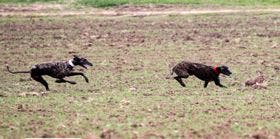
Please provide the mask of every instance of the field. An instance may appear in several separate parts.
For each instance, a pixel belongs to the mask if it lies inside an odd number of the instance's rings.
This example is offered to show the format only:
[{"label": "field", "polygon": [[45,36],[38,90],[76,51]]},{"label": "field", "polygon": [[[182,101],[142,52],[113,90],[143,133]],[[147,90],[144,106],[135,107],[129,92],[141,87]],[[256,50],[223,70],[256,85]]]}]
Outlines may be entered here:
[{"label": "field", "polygon": [[[203,14],[177,15],[139,16],[94,16],[90,15],[58,16],[4,16],[0,18],[0,61],[1,67],[0,78],[0,138],[45,137],[85,137],[91,135],[103,138],[242,138],[280,138],[280,132],[280,96],[279,92],[280,70],[280,12],[254,12],[252,13]],[[80,68],[76,70],[83,71],[89,78],[91,83],[86,83],[82,77],[73,77],[69,79],[77,81],[78,85],[62,84],[56,84],[52,78],[45,77],[49,83],[51,91],[45,92],[44,87],[32,80],[29,75],[20,74],[16,75],[9,74],[6,70],[5,64],[10,65],[13,70],[27,70],[34,64],[51,61],[67,60],[76,54],[87,58],[95,65],[87,70]],[[233,73],[231,77],[221,77],[222,83],[229,88],[220,88],[210,83],[207,89],[203,89],[203,83],[193,76],[186,80],[186,88],[181,88],[176,81],[169,79],[171,66],[183,60],[197,62],[215,66],[223,64],[229,66]],[[245,87],[244,82],[248,79],[256,77],[258,71],[263,71],[267,84],[267,89],[254,89],[250,87]]]},{"label": "field", "polygon": [[231,5],[239,5],[237,6],[245,5],[247,6],[252,5],[256,6],[257,5],[280,5],[280,2],[277,0],[229,0],[204,0],[108,0],[104,1],[96,0],[79,0],[76,2],[80,4],[87,5],[97,7],[104,7],[121,5],[126,4],[170,4],[178,4],[197,5],[226,5],[230,6]]},{"label": "field", "polygon": [[0,0],[0,3],[5,3],[3,4],[10,3],[24,4],[37,3],[59,3],[68,4],[70,3],[74,5],[83,5],[95,7],[107,7],[123,5],[128,4],[136,5],[155,4],[175,4],[182,5],[203,6],[215,5],[232,6],[278,6],[280,5],[280,1],[278,0]]}]

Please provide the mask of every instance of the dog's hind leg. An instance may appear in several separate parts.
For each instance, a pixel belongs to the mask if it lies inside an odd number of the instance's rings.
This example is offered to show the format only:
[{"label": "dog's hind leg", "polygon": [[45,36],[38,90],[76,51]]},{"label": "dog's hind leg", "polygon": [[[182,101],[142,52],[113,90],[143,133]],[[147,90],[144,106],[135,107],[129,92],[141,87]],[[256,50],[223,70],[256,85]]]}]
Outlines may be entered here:
[{"label": "dog's hind leg", "polygon": [[67,83],[65,82],[72,84],[76,84],[76,82],[75,81],[71,81],[63,79],[59,79],[54,82],[59,83]]},{"label": "dog's hind leg", "polygon": [[79,72],[72,72],[68,75],[66,76],[74,76],[79,75],[83,76],[86,82],[89,83],[89,80],[88,79],[83,73]]},{"label": "dog's hind leg", "polygon": [[205,81],[204,86],[204,88],[206,88],[209,82],[207,81]]},{"label": "dog's hind leg", "polygon": [[185,87],[186,86],[182,80],[182,77],[177,76],[173,78],[178,81],[182,87]]},{"label": "dog's hind leg", "polygon": [[48,91],[49,91],[48,83],[41,77],[43,76],[37,75],[32,75],[31,73],[31,76],[34,80],[39,82],[44,85],[45,89]]}]

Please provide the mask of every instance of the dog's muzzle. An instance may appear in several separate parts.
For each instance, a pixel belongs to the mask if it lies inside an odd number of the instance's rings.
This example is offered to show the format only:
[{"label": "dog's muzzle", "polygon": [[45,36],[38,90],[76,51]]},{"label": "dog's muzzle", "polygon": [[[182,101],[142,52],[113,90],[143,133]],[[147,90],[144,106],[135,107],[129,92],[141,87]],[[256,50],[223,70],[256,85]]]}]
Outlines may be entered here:
[{"label": "dog's muzzle", "polygon": [[225,75],[229,76],[233,73],[230,72],[227,72]]},{"label": "dog's muzzle", "polygon": [[86,69],[91,66],[93,66],[93,64],[88,62],[89,63],[87,63],[83,65],[81,66]]}]

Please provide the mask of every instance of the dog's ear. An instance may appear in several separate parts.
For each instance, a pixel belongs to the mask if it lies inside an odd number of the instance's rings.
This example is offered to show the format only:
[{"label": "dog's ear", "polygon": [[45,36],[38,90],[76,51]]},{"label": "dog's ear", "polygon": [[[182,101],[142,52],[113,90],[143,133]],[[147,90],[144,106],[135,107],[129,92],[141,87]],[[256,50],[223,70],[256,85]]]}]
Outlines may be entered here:
[{"label": "dog's ear", "polygon": [[228,69],[228,67],[224,65],[220,66],[221,69]]},{"label": "dog's ear", "polygon": [[73,55],[74,58],[72,59],[75,61],[80,61],[80,59],[77,55]]}]

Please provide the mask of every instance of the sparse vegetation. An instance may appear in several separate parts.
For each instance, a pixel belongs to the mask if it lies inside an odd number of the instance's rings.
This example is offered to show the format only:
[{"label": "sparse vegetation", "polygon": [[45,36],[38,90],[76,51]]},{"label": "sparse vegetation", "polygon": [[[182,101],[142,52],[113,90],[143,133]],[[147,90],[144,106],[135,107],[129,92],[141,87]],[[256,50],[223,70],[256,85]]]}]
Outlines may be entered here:
[{"label": "sparse vegetation", "polygon": [[[3,65],[2,68],[0,86],[0,135],[7,137],[12,136],[35,137],[46,136],[55,137],[82,137],[92,134],[98,135],[105,134],[110,134],[124,138],[156,136],[163,136],[169,138],[182,138],[190,136],[197,138],[215,137],[219,138],[246,137],[260,134],[265,135],[276,136],[280,128],[279,117],[279,72],[275,67],[279,66],[279,44],[280,18],[278,13],[265,13],[243,14],[167,16],[129,17],[123,16],[105,17],[83,16],[55,17],[0,17],[0,24],[0,56],[0,63],[7,64],[16,69],[27,69],[33,64],[48,61],[67,59],[74,54],[83,55],[94,63],[94,67],[85,72],[90,78],[90,84],[84,83],[83,78],[77,77],[70,78],[78,82],[78,85],[60,84],[55,84],[52,78],[46,78],[50,83],[52,90],[46,94],[40,94],[45,89],[36,82],[32,81],[28,75],[12,75],[7,73]],[[186,88],[180,87],[174,80],[166,79],[169,74],[169,64],[178,62],[182,60],[204,63],[210,65],[217,65],[225,63],[231,68],[234,74],[231,78],[222,78],[223,83],[229,87],[223,90],[210,83],[207,89],[202,88],[202,83],[195,78],[190,77],[187,81]],[[244,83],[247,79],[255,76],[258,70],[263,71],[268,84],[267,89],[254,89],[245,87]]]},{"label": "sparse vegetation", "polygon": [[0,3],[27,3],[42,2],[54,2],[57,1],[55,2],[61,1],[63,0],[0,0]]},{"label": "sparse vegetation", "polygon": [[235,6],[262,5],[280,5],[280,2],[277,0],[229,0],[204,0],[78,0],[79,3],[86,5],[97,7],[105,7],[121,5],[126,4],[170,4],[179,4],[198,5],[230,5]]},{"label": "sparse vegetation", "polygon": [[108,7],[121,5],[126,4],[138,5],[149,4],[170,4],[191,5],[214,5],[241,6],[273,6],[280,5],[280,1],[278,0],[206,0],[156,0],[75,0],[71,1],[65,0],[0,0],[0,3],[29,3],[42,2],[47,3],[47,2],[72,3],[81,4],[83,5],[97,7]]}]

